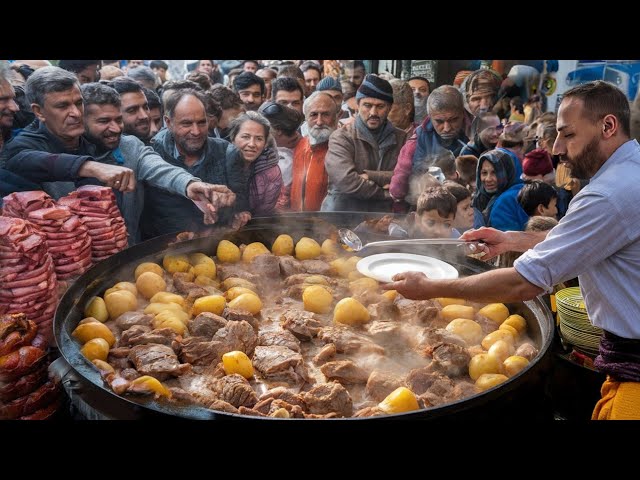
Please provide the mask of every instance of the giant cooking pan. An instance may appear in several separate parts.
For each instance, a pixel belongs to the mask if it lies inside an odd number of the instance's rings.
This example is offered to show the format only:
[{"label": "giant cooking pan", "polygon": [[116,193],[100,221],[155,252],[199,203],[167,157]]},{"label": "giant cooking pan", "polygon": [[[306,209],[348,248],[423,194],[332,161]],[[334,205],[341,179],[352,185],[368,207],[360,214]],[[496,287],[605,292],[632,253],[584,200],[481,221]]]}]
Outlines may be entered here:
[{"label": "giant cooking pan", "polygon": [[[302,235],[323,239],[340,227],[353,228],[363,220],[379,217],[383,214],[356,212],[321,212],[310,214],[289,214],[277,217],[256,218],[239,231],[235,232],[222,228],[213,231],[209,236],[178,242],[173,234],[158,237],[127,249],[94,266],[71,285],[59,303],[54,319],[54,335],[61,354],[74,371],[65,383],[65,388],[70,397],[97,409],[96,418],[136,419],[154,417],[170,419],[179,418],[196,419],[279,420],[213,411],[200,406],[175,406],[157,402],[147,397],[120,397],[104,384],[97,370],[80,354],[80,345],[71,337],[71,333],[83,317],[82,308],[91,296],[100,295],[117,281],[132,278],[135,266],[144,261],[160,262],[167,253],[205,252],[213,255],[220,240],[227,239],[239,244],[260,241],[269,246],[280,233],[287,233],[298,239]],[[527,321],[529,335],[541,351],[527,368],[498,387],[462,400],[424,410],[384,417],[333,419],[324,421],[373,421],[391,418],[448,421],[459,421],[474,418],[520,419],[535,420],[551,418],[550,402],[546,394],[546,377],[549,369],[550,349],[553,337],[553,319],[544,302],[537,298],[531,301],[507,304],[511,312],[521,314]],[[414,246],[394,250],[438,257],[454,265],[463,277],[491,269],[483,262],[461,255],[456,246]],[[382,235],[362,234],[364,241],[382,240]],[[367,254],[382,253],[386,249],[372,248]],[[301,419],[286,419],[287,423]]]}]

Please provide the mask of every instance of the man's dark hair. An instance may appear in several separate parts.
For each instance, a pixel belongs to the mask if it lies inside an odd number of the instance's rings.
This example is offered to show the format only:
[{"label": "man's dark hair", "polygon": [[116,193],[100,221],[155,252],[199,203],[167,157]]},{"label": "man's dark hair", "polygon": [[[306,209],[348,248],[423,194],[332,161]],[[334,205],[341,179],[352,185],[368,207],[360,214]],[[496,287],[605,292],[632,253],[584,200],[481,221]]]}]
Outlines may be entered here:
[{"label": "man's dark hair", "polygon": [[258,84],[261,90],[261,95],[265,96],[264,95],[266,86],[264,80],[251,72],[243,72],[237,76],[234,80],[234,91],[238,92],[247,88],[253,85]]},{"label": "man's dark hair", "polygon": [[133,79],[129,77],[118,77],[111,82],[110,82],[109,86],[113,88],[121,95],[128,93],[144,93],[143,88],[140,84]]},{"label": "man's dark hair", "polygon": [[219,84],[217,84],[212,87],[210,91],[213,99],[219,104],[222,110],[226,110],[234,108],[242,108],[244,104],[241,100],[238,94],[231,89]]},{"label": "man's dark hair", "polygon": [[313,61],[306,61],[300,65],[300,69],[303,73],[310,69],[316,70],[319,74],[321,77],[322,75],[322,71],[320,65]]},{"label": "man's dark hair", "polygon": [[534,216],[536,208],[540,205],[543,205],[547,209],[552,199],[558,197],[558,193],[552,186],[541,180],[533,180],[524,183],[524,185],[518,193],[517,198],[518,202],[528,216]]},{"label": "man's dark hair", "polygon": [[304,116],[299,111],[284,105],[278,104],[272,101],[267,101],[261,105],[258,111],[260,113],[268,120],[273,129],[277,130],[290,137],[296,132],[304,120]]},{"label": "man's dark hair", "polygon": [[160,98],[156,92],[151,89],[145,88],[143,86],[143,93],[145,94],[148,104],[149,109],[160,108],[162,113],[162,106]]},{"label": "man's dark hair", "polygon": [[[244,60],[241,64],[242,68],[243,67],[248,63],[254,63],[257,67],[258,69],[262,67],[261,66],[260,63],[256,60]],[[215,63],[212,59],[212,64],[216,64]]]},{"label": "man's dark hair", "polygon": [[203,94],[204,98],[205,108],[207,115],[213,116],[217,119],[220,120],[223,111],[221,107],[219,102],[215,99],[213,94],[210,90],[206,90]]},{"label": "man's dark hair", "polygon": [[428,79],[422,76],[412,76],[406,81],[408,82],[412,80],[420,80],[426,82],[428,86],[429,92],[431,92],[432,88],[431,83]]},{"label": "man's dark hair", "polygon": [[63,69],[75,73],[77,73],[92,65],[101,66],[101,60],[59,60],[58,66]]},{"label": "man's dark hair", "polygon": [[138,66],[127,71],[127,76],[145,85],[152,85],[154,89],[158,85],[159,81],[154,71],[150,67],[144,66]]},{"label": "man's dark hair", "polygon": [[85,107],[91,105],[111,105],[119,109],[121,106],[121,101],[119,93],[113,88],[97,82],[81,85],[81,90]]},{"label": "man's dark hair", "polygon": [[168,70],[169,67],[167,63],[161,60],[152,60],[149,65],[150,69],[160,68],[164,68],[162,69]]},{"label": "man's dark hair", "polygon": [[186,79],[194,82],[199,85],[202,90],[209,90],[211,87],[211,77],[207,74],[203,72],[198,71],[194,71],[187,75]]},{"label": "man's dark hair", "polygon": [[630,137],[630,108],[628,99],[622,91],[612,84],[601,80],[597,80],[576,86],[564,93],[563,99],[574,97],[584,101],[583,113],[588,119],[594,123],[602,119],[609,114],[616,116],[622,128],[622,132],[628,137]]},{"label": "man's dark hair", "polygon": [[305,81],[304,75],[301,69],[294,65],[288,65],[279,69],[277,76],[278,78],[285,77],[295,78],[300,80]]},{"label": "man's dark hair", "polygon": [[353,60],[355,61],[350,61],[345,63],[345,69],[355,70],[356,69],[361,69],[366,72],[366,68],[363,61],[361,60]]},{"label": "man's dark hair", "polygon": [[471,192],[467,188],[460,184],[454,181],[450,180],[445,180],[442,185],[456,198],[457,203],[459,203],[467,198],[471,197]]},{"label": "man's dark hair", "polygon": [[437,210],[439,216],[443,218],[447,218],[452,215],[455,217],[457,210],[457,201],[454,195],[448,191],[445,187],[439,186],[441,187],[433,187],[429,188],[420,194],[417,201],[417,207],[416,212],[419,216],[426,211]]},{"label": "man's dark hair", "polygon": [[302,87],[296,78],[284,76],[285,77],[279,77],[272,81],[272,101],[276,99],[277,92],[281,90],[289,92],[299,91],[301,94],[301,100],[304,99],[304,91]]},{"label": "man's dark hair", "polygon": [[206,102],[202,92],[194,89],[181,89],[176,91],[166,99],[165,110],[165,115],[172,119],[175,113],[175,109],[177,105],[181,99],[187,96],[193,96],[200,100],[206,108]]}]

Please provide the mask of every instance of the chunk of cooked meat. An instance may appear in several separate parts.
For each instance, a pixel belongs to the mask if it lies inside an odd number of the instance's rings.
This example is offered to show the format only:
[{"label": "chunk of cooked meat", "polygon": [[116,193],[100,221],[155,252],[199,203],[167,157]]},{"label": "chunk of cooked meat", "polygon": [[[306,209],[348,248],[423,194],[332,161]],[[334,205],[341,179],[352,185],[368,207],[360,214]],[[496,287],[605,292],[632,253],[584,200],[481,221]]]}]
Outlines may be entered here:
[{"label": "chunk of cooked meat", "polygon": [[314,318],[314,314],[306,311],[292,310],[285,310],[280,318],[281,326],[286,329],[291,331],[296,337],[302,340],[309,340],[318,335],[322,327],[322,324]]},{"label": "chunk of cooked meat", "polygon": [[396,322],[375,321],[366,325],[369,335],[377,342],[383,342],[386,340],[391,340],[398,337],[401,326],[400,324]]},{"label": "chunk of cooked meat", "polygon": [[445,327],[448,322],[442,320],[438,314],[440,310],[435,306],[433,301],[429,300],[416,301],[400,298],[395,301],[395,306],[398,313],[400,321],[424,326]]},{"label": "chunk of cooked meat", "polygon": [[418,399],[423,401],[425,406],[436,406],[448,402],[454,390],[454,382],[449,378],[445,376],[440,376],[435,379],[424,394],[419,395]]},{"label": "chunk of cooked meat", "polygon": [[370,315],[373,320],[390,321],[394,321],[395,307],[391,301],[385,299],[374,303],[369,302],[367,309]]},{"label": "chunk of cooked meat", "polygon": [[443,328],[439,328],[435,329],[430,327],[425,327],[418,334],[413,337],[416,342],[414,349],[424,356],[433,356],[433,350],[442,343],[446,343],[458,345],[462,347],[466,347],[466,343],[462,337]]},{"label": "chunk of cooked meat", "polygon": [[449,396],[448,400],[453,401],[464,398],[470,397],[478,392],[474,384],[466,381],[458,381],[455,385]]},{"label": "chunk of cooked meat", "polygon": [[370,407],[365,407],[357,411],[352,417],[359,418],[370,417],[383,415],[386,413],[377,406],[368,406]]},{"label": "chunk of cooked meat", "polygon": [[433,359],[431,367],[450,377],[457,377],[468,373],[468,365],[471,358],[466,347],[447,343],[443,343],[435,348],[433,352]]},{"label": "chunk of cooked meat", "polygon": [[402,379],[396,375],[378,370],[374,370],[368,378],[366,386],[366,392],[370,397],[379,402],[383,400],[392,392],[399,387],[403,385]]},{"label": "chunk of cooked meat", "polygon": [[220,316],[210,312],[203,312],[190,321],[188,326],[190,335],[206,337],[210,340],[216,332],[227,324],[227,320]]},{"label": "chunk of cooked meat", "polygon": [[304,411],[307,407],[305,403],[300,394],[292,391],[284,387],[280,386],[271,389],[266,392],[260,397],[260,401],[262,401],[270,398],[277,399],[281,399],[292,405],[299,405]]},{"label": "chunk of cooked meat", "polygon": [[232,413],[236,414],[240,412],[236,407],[229,403],[223,400],[216,399],[209,404],[207,408],[227,413]]},{"label": "chunk of cooked meat", "polygon": [[324,346],[316,356],[312,360],[315,365],[321,365],[326,362],[335,356],[337,352],[335,344],[329,343]]},{"label": "chunk of cooked meat", "polygon": [[181,388],[177,387],[170,387],[168,388],[172,395],[170,399],[171,403],[192,404],[196,403],[195,398],[190,394]]},{"label": "chunk of cooked meat", "polygon": [[327,262],[320,260],[314,259],[316,260],[305,260],[301,261],[302,267],[307,273],[312,274],[329,275],[335,272],[333,269]]},{"label": "chunk of cooked meat", "polygon": [[287,411],[289,415],[287,418],[304,418],[304,411],[300,406],[296,405],[292,405],[285,401],[281,399],[274,399],[271,403],[267,414],[270,416],[274,416],[273,414],[279,410],[283,409]]},{"label": "chunk of cooked meat", "polygon": [[120,346],[129,346],[149,344],[162,344],[173,348],[177,348],[175,341],[178,336],[174,330],[170,328],[165,328],[150,330],[144,330],[150,328],[139,325],[131,328],[123,332],[120,341]]},{"label": "chunk of cooked meat", "polygon": [[115,368],[119,369],[123,369],[128,368],[132,365],[129,359],[129,355],[131,350],[129,347],[119,347],[110,349],[108,355],[107,362]]},{"label": "chunk of cooked meat", "polygon": [[335,413],[343,417],[350,417],[353,411],[353,401],[348,391],[339,382],[330,382],[316,385],[307,392],[302,393],[302,397],[305,403],[308,407],[308,411],[313,414],[326,414]]},{"label": "chunk of cooked meat", "polygon": [[214,383],[213,388],[219,399],[229,403],[237,408],[241,406],[252,407],[256,404],[258,399],[255,392],[245,378],[238,374],[233,374],[221,378]]},{"label": "chunk of cooked meat", "polygon": [[264,332],[259,335],[258,344],[262,346],[270,346],[274,345],[286,347],[296,352],[300,352],[300,342],[289,330],[280,330],[278,331],[270,331]]},{"label": "chunk of cooked meat", "polygon": [[530,343],[524,343],[516,349],[515,355],[521,356],[525,358],[530,361],[531,361],[537,356],[539,352],[537,348]]},{"label": "chunk of cooked meat", "polygon": [[209,365],[215,362],[217,363],[221,358],[221,342],[211,340],[206,337],[198,337],[192,336],[182,340],[182,345],[180,353],[180,361],[194,365]]},{"label": "chunk of cooked meat", "polygon": [[481,325],[484,336],[498,329],[499,328],[499,324],[490,319],[481,315],[475,315],[474,319],[477,323]]},{"label": "chunk of cooked meat", "polygon": [[254,257],[248,268],[260,278],[256,280],[266,282],[280,279],[280,266],[278,257],[270,253],[266,253]]},{"label": "chunk of cooked meat", "polygon": [[283,277],[289,277],[296,274],[306,273],[306,271],[302,265],[300,261],[288,255],[278,257],[281,271]]},{"label": "chunk of cooked meat", "polygon": [[370,374],[350,360],[326,362],[320,369],[328,380],[334,380],[344,384],[362,384],[366,383]]},{"label": "chunk of cooked meat", "polygon": [[126,312],[120,315],[115,321],[116,325],[123,331],[128,329],[135,325],[151,326],[154,318],[153,315],[144,314],[143,312],[138,312],[133,311],[129,312]]},{"label": "chunk of cooked meat", "polygon": [[226,263],[222,264],[217,264],[217,276],[223,281],[227,279],[232,277],[241,278],[245,279],[253,283],[257,283],[260,279],[260,276],[255,274],[248,271],[240,264],[233,264]]},{"label": "chunk of cooked meat", "polygon": [[259,328],[259,324],[257,320],[251,313],[246,310],[242,309],[235,309],[226,307],[223,313],[223,317],[230,321],[245,321],[251,325],[256,332],[257,332]]},{"label": "chunk of cooked meat", "polygon": [[324,275],[305,273],[298,274],[292,275],[286,278],[284,282],[285,286],[290,286],[298,284],[308,283],[307,280],[311,277],[319,277],[323,279],[327,282],[327,285],[337,285],[337,280],[331,277]]},{"label": "chunk of cooked meat", "polygon": [[336,347],[337,352],[349,354],[356,352],[373,353],[384,355],[385,349],[371,341],[368,337],[354,331],[348,326],[336,326],[323,327],[317,336],[325,343],[334,343]]},{"label": "chunk of cooked meat", "polygon": [[214,392],[214,388],[217,384],[217,380],[222,376],[211,375],[204,373],[199,374],[188,373],[177,378],[180,388],[181,388],[194,398],[197,403],[205,407],[207,407],[213,402],[218,399],[217,393]]},{"label": "chunk of cooked meat", "polygon": [[140,377],[141,375],[135,369],[131,368],[125,368],[120,371],[120,376],[129,381],[135,380],[135,379]]},{"label": "chunk of cooked meat", "polygon": [[188,273],[182,272],[177,272],[173,274],[173,283],[174,287],[179,293],[190,296],[193,299],[208,295],[209,293],[206,289],[186,279],[191,278]]},{"label": "chunk of cooked meat", "polygon": [[171,376],[179,376],[189,371],[192,367],[187,364],[180,364],[174,351],[169,347],[165,345],[155,344],[148,344],[144,345],[138,345],[130,349],[129,360],[133,362],[137,371],[143,375],[151,375],[159,380],[163,380]]},{"label": "chunk of cooked meat", "polygon": [[445,379],[451,381],[449,378],[438,372],[434,371],[427,366],[422,368],[411,370],[407,375],[404,381],[405,386],[417,395],[421,395],[426,392],[437,380]]},{"label": "chunk of cooked meat", "polygon": [[252,361],[254,368],[260,372],[265,377],[273,379],[280,379],[297,383],[306,380],[307,375],[302,356],[298,353],[283,346],[256,346]]},{"label": "chunk of cooked meat", "polygon": [[250,357],[252,354],[258,342],[258,338],[252,326],[245,321],[235,322],[237,321],[228,321],[226,326],[218,330],[211,340],[222,343],[222,348],[219,355],[233,351],[242,351]]},{"label": "chunk of cooked meat", "polygon": [[244,407],[246,406],[242,406],[238,409],[238,413],[245,415],[251,416],[262,417],[266,417],[268,416],[252,408]]}]

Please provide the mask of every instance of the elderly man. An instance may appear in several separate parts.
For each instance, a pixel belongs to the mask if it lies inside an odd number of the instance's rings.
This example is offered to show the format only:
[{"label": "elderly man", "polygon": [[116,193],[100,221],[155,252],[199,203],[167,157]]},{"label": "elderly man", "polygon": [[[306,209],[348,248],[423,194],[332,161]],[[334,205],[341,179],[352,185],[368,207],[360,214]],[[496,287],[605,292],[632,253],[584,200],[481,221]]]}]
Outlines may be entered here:
[{"label": "elderly man", "polygon": [[329,179],[328,193],[320,208],[324,211],[337,211],[344,210],[389,212],[393,204],[387,188],[401,148],[406,138],[406,133],[395,127],[386,119],[393,103],[393,90],[389,82],[373,75],[367,75],[356,95],[358,106],[358,113],[354,123],[338,130],[331,134],[325,165]]},{"label": "elderly man", "polygon": [[434,90],[429,96],[427,104],[429,115],[416,130],[414,134],[402,148],[391,180],[390,193],[396,202],[403,201],[408,192],[410,177],[427,172],[429,168],[442,150],[449,150],[457,157],[468,140],[464,132],[464,107],[462,95],[454,86],[444,85]]},{"label": "elderly man", "polygon": [[[221,222],[230,222],[234,228],[243,225],[250,219],[248,193],[248,179],[242,167],[243,158],[235,146],[224,140],[217,138],[208,137],[208,125],[204,99],[201,93],[192,89],[181,89],[166,98],[164,121],[167,127],[160,132],[153,138],[152,145],[164,160],[171,164],[179,167],[207,182],[218,185],[225,185],[235,193],[235,203],[232,209],[230,201],[216,213]],[[144,238],[185,230],[193,231],[202,230],[202,214],[191,201],[169,193],[156,187],[148,187],[146,191],[142,228]]]},{"label": "elderly man", "polygon": [[113,88],[120,94],[121,102],[121,108],[124,125],[124,133],[135,136],[148,145],[151,138],[151,120],[148,100],[141,85],[132,78],[124,77],[119,77],[108,85]]},{"label": "elderly man", "polygon": [[26,84],[26,96],[36,117],[36,121],[23,130],[6,145],[0,156],[0,166],[19,175],[41,184],[42,189],[55,198],[63,196],[76,188],[76,184],[57,180],[70,178],[79,183],[95,183],[85,179],[94,178],[103,184],[122,192],[134,191],[135,185],[135,178],[131,169],[122,166],[102,164],[94,161],[95,147],[82,136],[84,132],[83,115],[84,110],[79,81],[74,74],[58,67],[46,67],[39,69],[30,76]]},{"label": "elderly man", "polygon": [[304,102],[304,110],[308,131],[308,136],[302,138],[294,150],[293,159],[290,205],[291,211],[319,211],[327,192],[328,182],[328,177],[325,167],[325,158],[328,149],[329,137],[337,128],[338,121],[337,117],[338,107],[332,97],[324,92],[315,92]]}]

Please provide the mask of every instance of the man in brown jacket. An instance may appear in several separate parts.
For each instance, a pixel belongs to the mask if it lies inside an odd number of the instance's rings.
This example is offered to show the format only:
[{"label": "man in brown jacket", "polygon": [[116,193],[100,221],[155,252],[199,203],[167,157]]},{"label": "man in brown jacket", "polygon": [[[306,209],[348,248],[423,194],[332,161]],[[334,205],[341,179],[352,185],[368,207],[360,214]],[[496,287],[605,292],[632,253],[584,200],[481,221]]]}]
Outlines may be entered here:
[{"label": "man in brown jacket", "polygon": [[321,207],[321,211],[357,211],[390,212],[392,203],[388,188],[400,150],[406,139],[406,132],[395,127],[386,119],[393,103],[393,90],[388,81],[371,74],[366,76],[357,92],[358,114],[355,121],[346,127],[335,131],[330,138],[325,164],[329,179],[328,193]]}]

